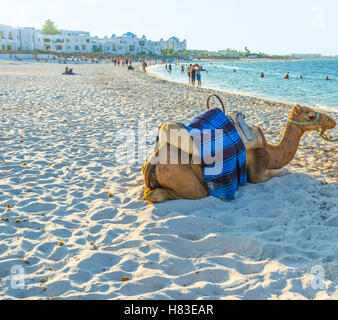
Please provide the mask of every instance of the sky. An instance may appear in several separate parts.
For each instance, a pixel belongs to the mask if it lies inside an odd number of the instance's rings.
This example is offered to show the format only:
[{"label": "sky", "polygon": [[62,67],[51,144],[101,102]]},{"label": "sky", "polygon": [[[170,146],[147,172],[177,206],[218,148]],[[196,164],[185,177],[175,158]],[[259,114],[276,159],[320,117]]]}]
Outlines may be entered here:
[{"label": "sky", "polygon": [[125,1],[105,0],[0,0],[1,7],[0,14],[0,23],[17,27],[33,27],[40,28],[46,19],[52,19],[60,29],[91,31],[91,35],[102,37],[106,35],[109,37],[113,34],[120,35],[130,31],[140,36],[144,35],[149,39],[154,40],[167,39],[172,36],[187,40],[188,49],[220,50],[230,48],[244,51],[245,45],[253,52],[263,52],[271,54],[306,53],[321,53],[327,55],[338,55],[338,0],[206,0],[129,0]]}]

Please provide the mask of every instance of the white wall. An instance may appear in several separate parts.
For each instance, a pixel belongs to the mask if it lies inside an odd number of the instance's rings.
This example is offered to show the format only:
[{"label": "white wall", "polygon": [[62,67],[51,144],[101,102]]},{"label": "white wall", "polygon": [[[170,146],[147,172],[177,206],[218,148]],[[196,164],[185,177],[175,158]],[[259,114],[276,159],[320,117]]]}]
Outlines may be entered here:
[{"label": "white wall", "polygon": [[60,53],[90,53],[94,52],[94,47],[102,47],[102,53],[115,55],[136,54],[143,52],[160,55],[162,50],[171,48],[177,51],[186,49],[186,41],[180,41],[176,38],[172,38],[166,41],[162,39],[158,41],[147,40],[145,36],[138,38],[134,35],[130,33],[117,37],[100,39],[96,37],[91,37],[89,32],[79,31],[62,30],[61,34],[55,35],[45,35],[34,28],[14,28],[10,26],[0,25],[0,52],[5,50],[26,51],[40,50],[45,51],[51,51]]}]

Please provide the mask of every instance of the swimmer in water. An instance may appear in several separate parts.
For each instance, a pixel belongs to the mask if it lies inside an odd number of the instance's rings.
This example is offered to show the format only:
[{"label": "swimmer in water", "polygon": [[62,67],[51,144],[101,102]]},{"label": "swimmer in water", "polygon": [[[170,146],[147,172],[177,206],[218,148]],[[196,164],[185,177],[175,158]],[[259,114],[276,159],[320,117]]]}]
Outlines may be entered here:
[{"label": "swimmer in water", "polygon": [[284,79],[289,79],[289,72],[285,75]]},{"label": "swimmer in water", "polygon": [[332,80],[327,76],[325,80]]},{"label": "swimmer in water", "polygon": [[265,77],[263,72],[261,72],[260,78],[264,78]]},{"label": "swimmer in water", "polygon": [[300,75],[299,79],[303,79],[303,77],[304,76]]}]

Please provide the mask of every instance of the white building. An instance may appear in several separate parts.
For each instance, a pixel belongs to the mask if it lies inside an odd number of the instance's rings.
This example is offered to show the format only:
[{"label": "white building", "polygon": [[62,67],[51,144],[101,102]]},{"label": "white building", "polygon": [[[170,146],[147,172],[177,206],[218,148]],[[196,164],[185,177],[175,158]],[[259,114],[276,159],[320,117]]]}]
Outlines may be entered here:
[{"label": "white building", "polygon": [[[110,38],[98,39],[97,43],[102,45],[102,52],[114,55],[119,55],[130,54],[135,55],[141,53],[160,55],[161,53],[161,46],[160,42],[158,42],[149,40],[148,41],[144,35],[139,39],[134,33],[128,32],[123,35],[117,38],[114,34]],[[93,49],[95,50],[95,46]]]},{"label": "white building", "polygon": [[18,29],[12,28],[14,27],[4,25],[0,25],[0,50],[6,50],[10,51],[11,50],[19,50],[19,40]]},{"label": "white building", "polygon": [[0,51],[50,51],[60,53],[87,53],[100,52],[113,55],[124,55],[128,54],[135,55],[141,53],[160,55],[162,50],[167,49],[171,49],[178,51],[186,49],[187,45],[186,40],[180,41],[177,37],[172,37],[166,41],[162,39],[159,41],[152,41],[143,36],[139,39],[135,34],[128,32],[123,35],[117,37],[114,33],[110,38],[106,37],[104,38],[92,37],[89,32],[81,31],[76,31],[62,30],[60,34],[54,35],[46,35],[34,28],[14,28],[10,26],[0,25]]},{"label": "white building", "polygon": [[118,37],[114,33],[110,38],[104,37],[106,38],[100,39],[96,38],[93,42],[93,51],[97,50],[100,51],[100,50],[104,53],[115,55],[133,54],[135,55],[141,53],[150,54],[161,55],[162,50],[167,49],[174,49],[174,51],[178,51],[183,50],[187,48],[186,40],[182,41],[175,37],[173,37],[166,41],[162,39],[160,41],[156,41],[148,40],[144,34],[140,39],[134,33],[128,32]]},{"label": "white building", "polygon": [[177,38],[176,37],[172,37],[165,41],[164,40],[163,45],[162,50],[167,49],[172,49],[175,51],[179,51],[184,50],[187,48],[187,44],[186,40],[181,41]]},{"label": "white building", "polygon": [[89,32],[80,31],[76,31],[62,30],[60,34],[54,35],[45,35],[39,32],[39,34],[42,40],[42,51],[50,51],[62,53],[88,53],[92,52],[91,37]]},{"label": "white building", "polygon": [[37,30],[34,28],[20,28],[18,29],[19,39],[19,45],[18,50],[27,51],[41,50],[42,46],[41,39],[39,44],[38,40],[39,36]]}]

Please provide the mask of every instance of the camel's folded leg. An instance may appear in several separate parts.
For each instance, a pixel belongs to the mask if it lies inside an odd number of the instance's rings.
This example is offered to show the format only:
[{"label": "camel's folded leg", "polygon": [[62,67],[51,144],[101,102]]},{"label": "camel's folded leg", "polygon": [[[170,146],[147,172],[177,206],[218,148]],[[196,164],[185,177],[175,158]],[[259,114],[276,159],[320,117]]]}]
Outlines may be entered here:
[{"label": "camel's folded leg", "polygon": [[276,177],[280,177],[288,174],[289,172],[289,170],[285,168],[280,168],[282,169],[266,169],[266,170],[263,177],[262,181],[259,182],[264,182],[272,178]]}]

